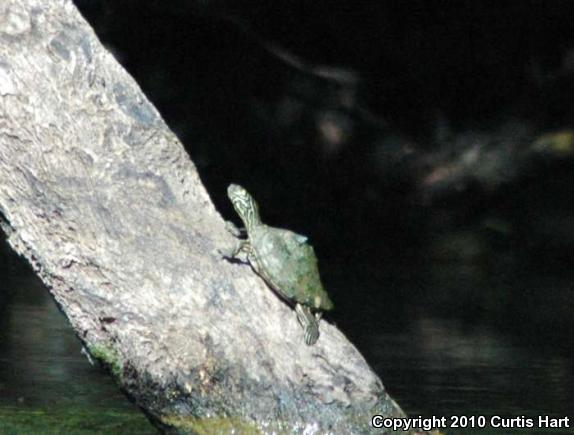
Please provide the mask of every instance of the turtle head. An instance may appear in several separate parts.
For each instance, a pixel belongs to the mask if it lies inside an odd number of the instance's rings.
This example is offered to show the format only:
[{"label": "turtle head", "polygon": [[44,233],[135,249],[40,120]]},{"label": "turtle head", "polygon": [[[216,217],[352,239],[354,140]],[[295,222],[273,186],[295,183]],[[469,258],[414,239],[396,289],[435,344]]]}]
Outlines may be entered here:
[{"label": "turtle head", "polygon": [[247,230],[248,231],[261,223],[257,204],[251,195],[242,187],[236,184],[230,184],[227,190],[228,197],[232,203],[235,210],[243,222]]}]

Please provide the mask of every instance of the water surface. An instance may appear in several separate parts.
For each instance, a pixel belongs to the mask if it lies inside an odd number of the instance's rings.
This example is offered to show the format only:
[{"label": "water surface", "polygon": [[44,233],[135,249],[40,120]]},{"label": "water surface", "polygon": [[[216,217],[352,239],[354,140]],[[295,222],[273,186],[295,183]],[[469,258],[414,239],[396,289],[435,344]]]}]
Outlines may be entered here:
[{"label": "water surface", "polygon": [[[389,392],[410,416],[501,416],[505,417],[550,415],[574,417],[574,356],[571,339],[573,329],[569,324],[573,293],[571,272],[565,267],[547,268],[525,267],[527,260],[498,258],[494,261],[451,261],[387,264],[335,267],[326,263],[325,280],[337,303],[337,310],[328,320],[336,323],[360,349],[382,379]],[[2,268],[0,293],[0,433],[152,434],[156,432],[138,409],[120,393],[111,378],[99,368],[91,365],[81,351],[81,345],[41,282],[25,267],[19,265]],[[485,429],[474,433],[535,433],[526,429]],[[467,429],[447,433],[469,433]],[[563,429],[557,433],[574,433]]]},{"label": "water surface", "polygon": [[29,273],[11,273],[5,268],[0,278],[0,434],[89,434],[93,433],[150,434],[157,433],[140,411],[123,396],[110,376],[98,367],[91,365],[81,351],[82,347],[64,316],[60,312],[39,279]]}]

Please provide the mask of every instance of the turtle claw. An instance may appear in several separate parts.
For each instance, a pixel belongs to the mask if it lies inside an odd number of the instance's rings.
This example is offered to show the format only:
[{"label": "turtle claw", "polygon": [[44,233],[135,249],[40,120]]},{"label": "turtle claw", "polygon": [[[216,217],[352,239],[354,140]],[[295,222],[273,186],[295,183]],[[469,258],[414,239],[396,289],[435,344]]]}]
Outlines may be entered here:
[{"label": "turtle claw", "polygon": [[221,257],[230,259],[237,258],[240,253],[248,253],[249,249],[249,244],[248,240],[244,239],[240,239],[238,238],[246,234],[246,230],[243,228],[239,228],[234,225],[232,221],[225,221],[225,227],[228,232],[237,238],[234,245],[229,248],[217,249],[217,251]]},{"label": "turtle claw", "polygon": [[218,254],[221,258],[229,258],[229,259],[233,258],[237,255],[239,251],[236,246],[232,246],[234,247],[224,249],[220,248],[216,249]]},{"label": "turtle claw", "polygon": [[[247,253],[249,249],[249,245],[247,241],[243,240],[237,240],[233,246],[229,248],[217,249],[217,251],[222,258],[233,259],[238,258],[239,254],[243,253]],[[241,258],[238,259],[242,260]]]},{"label": "turtle claw", "polygon": [[319,331],[318,326],[316,323],[312,325],[308,325],[306,329],[305,330],[304,336],[304,340],[307,345],[314,345],[317,341],[319,337]]},{"label": "turtle claw", "polygon": [[247,233],[246,232],[245,228],[238,228],[233,222],[229,221],[225,221],[225,229],[231,234],[236,237],[240,237],[245,235]]}]

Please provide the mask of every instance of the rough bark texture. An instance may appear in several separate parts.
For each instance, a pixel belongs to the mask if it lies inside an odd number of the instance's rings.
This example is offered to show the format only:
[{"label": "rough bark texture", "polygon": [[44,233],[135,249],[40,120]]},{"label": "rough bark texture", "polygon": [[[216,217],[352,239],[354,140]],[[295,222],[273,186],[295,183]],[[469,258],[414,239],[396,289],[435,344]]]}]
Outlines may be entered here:
[{"label": "rough bark texture", "polygon": [[302,331],[291,308],[279,300],[247,266],[221,260],[216,249],[233,243],[186,153],[133,80],[104,49],[70,1],[5,0],[0,3],[0,211],[4,217],[3,227],[13,248],[28,259],[49,288],[88,350],[111,369],[121,386],[164,430],[178,432],[207,432],[228,429],[355,433],[369,432],[371,414],[402,415],[364,359],[335,327],[322,320],[320,341],[313,347],[303,345]]}]

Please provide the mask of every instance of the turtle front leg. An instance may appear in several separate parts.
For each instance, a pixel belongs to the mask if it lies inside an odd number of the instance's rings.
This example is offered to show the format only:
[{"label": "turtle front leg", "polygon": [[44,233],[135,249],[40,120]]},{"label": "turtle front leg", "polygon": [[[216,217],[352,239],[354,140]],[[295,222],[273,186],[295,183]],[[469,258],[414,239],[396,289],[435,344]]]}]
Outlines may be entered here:
[{"label": "turtle front leg", "polygon": [[218,251],[222,257],[227,258],[235,258],[242,252],[248,252],[250,249],[249,240],[241,240],[239,239],[229,248],[218,249]]},{"label": "turtle front leg", "polygon": [[319,335],[318,321],[320,317],[315,317],[312,312],[310,308],[301,304],[297,303],[295,309],[299,323],[300,323],[304,330],[304,340],[307,345],[312,345],[316,343],[318,339]]},{"label": "turtle front leg", "polygon": [[225,221],[225,229],[234,236],[237,237],[245,236],[246,232],[245,228],[238,228],[233,222],[229,221]]},{"label": "turtle front leg", "polygon": [[[250,250],[250,245],[248,240],[241,239],[237,239],[234,244],[229,248],[217,249],[220,255],[225,258],[236,258],[241,252],[248,253]],[[234,225],[232,221],[226,221],[225,226],[226,230],[234,236],[238,238],[242,236],[245,232],[245,229],[240,229]]]}]

